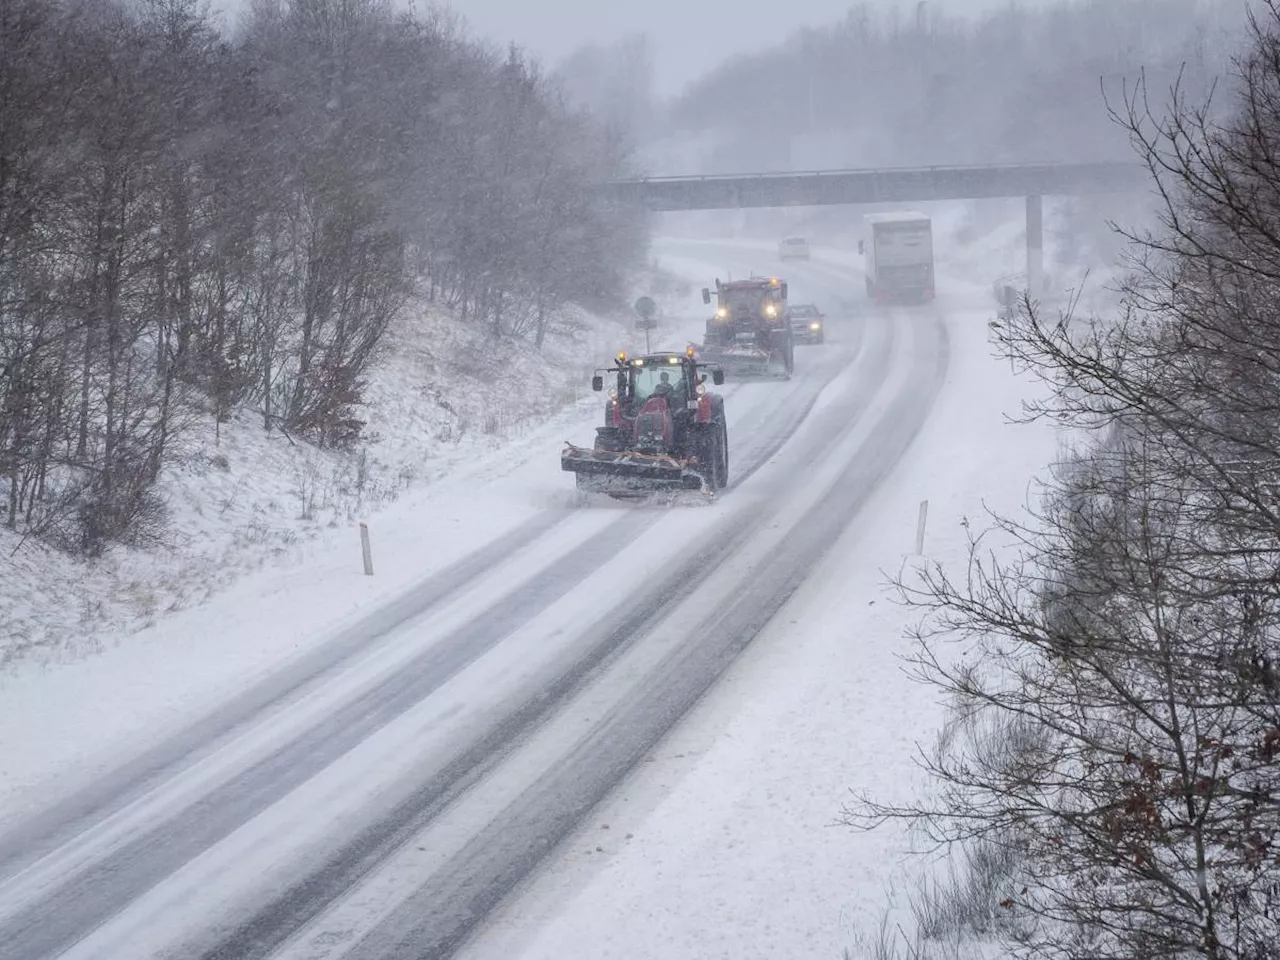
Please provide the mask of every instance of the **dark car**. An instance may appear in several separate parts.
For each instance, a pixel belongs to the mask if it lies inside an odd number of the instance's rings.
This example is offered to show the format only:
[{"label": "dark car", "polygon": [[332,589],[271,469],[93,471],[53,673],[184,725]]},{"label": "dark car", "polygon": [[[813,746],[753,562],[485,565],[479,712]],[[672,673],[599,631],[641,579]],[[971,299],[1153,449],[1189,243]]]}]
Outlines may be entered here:
[{"label": "dark car", "polygon": [[820,344],[825,342],[825,317],[815,305],[809,304],[794,304],[789,307],[793,342]]}]

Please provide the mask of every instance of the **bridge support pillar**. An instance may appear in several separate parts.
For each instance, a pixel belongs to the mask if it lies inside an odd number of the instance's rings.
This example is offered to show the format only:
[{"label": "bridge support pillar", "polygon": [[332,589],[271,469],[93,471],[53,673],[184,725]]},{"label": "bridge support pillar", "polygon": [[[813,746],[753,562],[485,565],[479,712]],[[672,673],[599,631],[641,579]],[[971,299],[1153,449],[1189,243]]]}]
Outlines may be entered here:
[{"label": "bridge support pillar", "polygon": [[1029,292],[1034,296],[1043,294],[1043,210],[1042,197],[1038,195],[1026,197],[1027,284]]}]

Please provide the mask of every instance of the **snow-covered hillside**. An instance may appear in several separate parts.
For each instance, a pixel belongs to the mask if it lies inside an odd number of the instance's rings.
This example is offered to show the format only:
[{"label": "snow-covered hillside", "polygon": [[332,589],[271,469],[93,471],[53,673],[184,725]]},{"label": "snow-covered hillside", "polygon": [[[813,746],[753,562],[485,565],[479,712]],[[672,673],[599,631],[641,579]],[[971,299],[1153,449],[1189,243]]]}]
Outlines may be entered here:
[{"label": "snow-covered hillside", "polygon": [[[7,563],[0,586],[0,665],[18,659],[68,659],[94,652],[121,635],[152,625],[169,613],[201,603],[265,564],[295,566],[307,560],[309,544],[325,531],[348,530],[410,490],[434,482],[518,438],[571,406],[588,387],[589,371],[621,346],[635,345],[630,316],[596,317],[576,308],[565,311],[541,353],[525,340],[498,339],[439,310],[421,305],[392,330],[367,389],[365,441],[352,451],[322,450],[276,430],[264,431],[258,411],[239,409],[231,421],[217,426],[211,417],[192,424],[180,440],[180,455],[158,484],[168,508],[168,521],[156,542],[141,548],[114,547],[98,560],[72,558],[36,540],[0,530],[0,551]],[[677,291],[689,294],[678,282],[649,271],[636,286],[668,307]]]}]

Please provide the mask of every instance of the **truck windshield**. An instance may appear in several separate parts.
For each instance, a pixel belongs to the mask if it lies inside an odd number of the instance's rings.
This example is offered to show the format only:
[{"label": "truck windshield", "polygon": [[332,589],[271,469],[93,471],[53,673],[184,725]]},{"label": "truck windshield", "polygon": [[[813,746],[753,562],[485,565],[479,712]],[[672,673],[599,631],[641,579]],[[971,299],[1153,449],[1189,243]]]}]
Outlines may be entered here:
[{"label": "truck windshield", "polygon": [[741,289],[731,289],[723,293],[724,304],[734,311],[749,311],[754,312],[759,310],[764,299],[765,291],[761,290]]}]

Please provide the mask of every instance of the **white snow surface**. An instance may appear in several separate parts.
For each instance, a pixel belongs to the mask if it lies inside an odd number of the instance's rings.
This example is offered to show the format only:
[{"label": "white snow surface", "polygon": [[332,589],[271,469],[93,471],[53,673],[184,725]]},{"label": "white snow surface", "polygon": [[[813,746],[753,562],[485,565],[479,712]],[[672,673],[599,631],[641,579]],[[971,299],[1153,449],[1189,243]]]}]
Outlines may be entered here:
[{"label": "white snow surface", "polygon": [[[1016,516],[1034,496],[1031,480],[1056,457],[1060,438],[1049,428],[1008,423],[1037,385],[994,358],[987,339],[990,312],[979,306],[985,285],[951,276],[937,307],[945,314],[951,349],[948,377],[933,415],[907,455],[818,569],[705,698],[523,890],[502,908],[462,954],[465,958],[662,957],[666,960],[751,960],[755,958],[863,956],[891,901],[890,889],[922,869],[912,837],[893,825],[865,834],[837,824],[852,789],[899,802],[924,789],[925,781],[914,760],[918,744],[932,744],[946,713],[932,691],[907,679],[900,656],[910,648],[904,632],[919,616],[897,603],[888,579],[913,557],[919,503],[929,500],[925,558],[955,568],[967,559],[967,520],[977,530],[988,526],[987,509]],[[815,251],[815,261],[847,263],[848,252]]]},{"label": "white snow surface", "polygon": [[[931,740],[943,717],[929,692],[906,681],[898,658],[909,613],[892,604],[885,577],[910,557],[920,500],[930,501],[926,557],[950,563],[962,560],[965,517],[981,523],[984,503],[1007,514],[1023,504],[1031,477],[1054,457],[1056,438],[1048,431],[1005,424],[1032,386],[990,355],[990,279],[965,266],[938,283],[952,351],[948,377],[931,419],[902,462],[819,568],[705,699],[467,946],[465,956],[716,957],[836,956],[879,917],[887,886],[906,858],[910,840],[892,829],[862,835],[834,825],[851,787],[897,798],[922,786],[912,758],[915,742]],[[555,461],[561,440],[586,435],[599,416],[599,397],[570,387],[619,346],[635,347],[634,331],[599,326],[594,341],[556,357],[554,376],[531,357],[495,357],[469,381],[464,370],[451,397],[413,391],[423,365],[461,363],[477,342],[456,346],[449,359],[421,353],[433,336],[405,334],[378,385],[371,428],[382,437],[370,475],[384,487],[352,493],[352,462],[294,450],[282,436],[261,436],[251,418],[227,428],[216,449],[228,466],[216,464],[206,437],[199,483],[170,479],[184,514],[235,513],[237,538],[218,540],[212,520],[169,556],[178,575],[164,578],[145,554],[121,551],[93,569],[49,583],[50,564],[23,547],[8,588],[0,588],[0,621],[33,630],[58,609],[57,636],[80,636],[72,657],[20,659],[0,674],[0,830],[95,777],[293,660],[382,602],[546,508],[569,505],[571,488]],[[687,275],[693,284],[662,304],[674,318],[665,345],[680,346],[697,330],[707,258],[696,243],[657,244],[662,268]],[[478,418],[492,408],[489,378],[508,364],[545,385],[540,425],[505,410],[489,430]],[[861,298],[858,258],[852,250],[815,247],[811,270]],[[361,576],[356,523],[363,518],[372,529],[376,577]],[[749,252],[769,267],[776,243],[721,240],[721,249]],[[90,609],[109,590],[128,589],[137,584],[115,612]],[[590,533],[575,524],[549,550]],[[281,513],[289,498],[309,519]],[[84,639],[97,637],[95,656],[85,657]],[[312,490],[315,509],[301,509]]]}]

